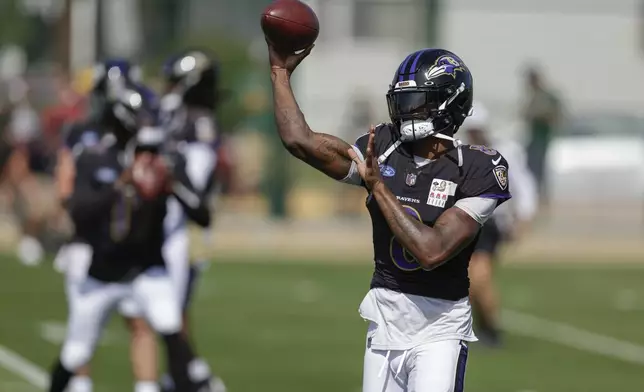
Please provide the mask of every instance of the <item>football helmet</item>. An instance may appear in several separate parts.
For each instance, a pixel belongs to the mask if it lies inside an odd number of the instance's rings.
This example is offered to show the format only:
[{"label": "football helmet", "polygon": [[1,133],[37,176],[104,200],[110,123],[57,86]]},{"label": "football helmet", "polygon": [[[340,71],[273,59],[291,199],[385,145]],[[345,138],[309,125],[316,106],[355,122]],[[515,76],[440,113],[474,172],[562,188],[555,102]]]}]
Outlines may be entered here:
[{"label": "football helmet", "polygon": [[407,56],[397,69],[387,93],[387,103],[391,120],[397,126],[400,133],[400,138],[395,148],[401,143],[423,139],[431,136],[454,141],[456,147],[459,143],[453,136],[466,118],[471,114],[474,86],[471,73],[461,58],[446,49],[422,49]]},{"label": "football helmet", "polygon": [[128,139],[137,132],[138,129],[144,126],[158,126],[159,106],[157,96],[152,90],[145,86],[127,81],[122,87],[105,112],[104,122],[111,127],[116,136]]},{"label": "football helmet", "polygon": [[188,50],[172,57],[167,60],[163,67],[163,74],[167,82],[166,93],[161,102],[163,111],[173,111],[183,104],[214,110],[218,99],[217,95],[219,80],[219,64],[212,56],[201,50]]},{"label": "football helmet", "polygon": [[99,116],[104,116],[106,111],[111,110],[109,106],[114,103],[125,88],[128,83],[141,83],[142,75],[140,68],[123,59],[109,59],[94,66],[93,74],[92,87],[90,97],[90,103],[93,113]]},{"label": "football helmet", "polygon": [[93,80],[93,92],[113,99],[117,98],[119,91],[127,82],[140,83],[142,78],[142,73],[140,67],[129,62],[123,59],[109,59],[96,65],[94,69]]}]

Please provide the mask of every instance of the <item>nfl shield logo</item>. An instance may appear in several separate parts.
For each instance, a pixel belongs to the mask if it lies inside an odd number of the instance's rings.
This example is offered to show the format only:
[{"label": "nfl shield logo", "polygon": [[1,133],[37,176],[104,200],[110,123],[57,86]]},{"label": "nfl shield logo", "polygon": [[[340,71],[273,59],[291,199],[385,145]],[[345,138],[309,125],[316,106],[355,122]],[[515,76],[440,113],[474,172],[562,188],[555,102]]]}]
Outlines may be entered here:
[{"label": "nfl shield logo", "polygon": [[408,173],[406,177],[406,185],[410,186],[414,186],[416,183],[417,175],[412,173]]}]

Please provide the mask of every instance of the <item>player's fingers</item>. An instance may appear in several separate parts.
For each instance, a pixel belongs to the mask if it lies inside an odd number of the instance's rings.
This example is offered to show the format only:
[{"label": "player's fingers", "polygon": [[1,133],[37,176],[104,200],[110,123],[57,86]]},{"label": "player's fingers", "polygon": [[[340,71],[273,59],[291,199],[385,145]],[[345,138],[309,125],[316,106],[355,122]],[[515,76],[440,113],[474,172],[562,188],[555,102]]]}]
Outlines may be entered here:
[{"label": "player's fingers", "polygon": [[372,151],[370,152],[374,153],[372,152],[375,151],[375,128],[372,126],[371,125],[368,141],[368,145],[367,149]]},{"label": "player's fingers", "polygon": [[313,44],[302,51],[300,54],[299,52],[298,56],[301,60],[302,59],[306,57],[310,54],[312,50],[315,46],[315,44]]},{"label": "player's fingers", "polygon": [[312,50],[315,45],[312,45],[310,46],[302,51],[303,52],[297,53],[295,55],[295,64],[296,66],[300,64],[304,59],[305,58],[310,54]]},{"label": "player's fingers", "polygon": [[374,159],[372,154],[370,153],[365,157],[365,161],[364,163],[365,167],[369,169],[369,170],[373,170],[374,166]]},{"label": "player's fingers", "polygon": [[265,37],[265,39],[267,46],[269,54],[269,58],[270,56],[274,56],[276,55],[276,51],[275,46],[271,43],[267,37]]}]

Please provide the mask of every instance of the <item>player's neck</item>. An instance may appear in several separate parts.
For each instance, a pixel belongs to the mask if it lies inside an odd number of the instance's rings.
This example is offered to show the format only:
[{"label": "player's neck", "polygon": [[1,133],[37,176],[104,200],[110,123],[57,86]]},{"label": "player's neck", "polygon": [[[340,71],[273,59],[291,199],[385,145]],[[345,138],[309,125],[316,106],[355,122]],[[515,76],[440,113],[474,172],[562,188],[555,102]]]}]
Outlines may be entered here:
[{"label": "player's neck", "polygon": [[452,146],[452,142],[440,139],[430,137],[430,138],[419,140],[412,144],[412,151],[414,155],[424,158],[431,159],[437,159],[449,150]]}]

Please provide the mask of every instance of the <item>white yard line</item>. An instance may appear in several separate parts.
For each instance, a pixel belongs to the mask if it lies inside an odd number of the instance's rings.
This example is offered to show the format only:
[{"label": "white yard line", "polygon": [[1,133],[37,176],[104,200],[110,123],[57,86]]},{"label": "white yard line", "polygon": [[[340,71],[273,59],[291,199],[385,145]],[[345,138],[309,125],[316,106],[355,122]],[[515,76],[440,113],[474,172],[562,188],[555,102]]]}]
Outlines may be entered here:
[{"label": "white yard line", "polygon": [[578,350],[596,354],[634,364],[644,366],[644,346],[621,340],[608,336],[595,333],[564,323],[551,321],[525,313],[509,310],[502,310],[502,317],[504,329],[513,333],[573,348]]},{"label": "white yard line", "polygon": [[1,367],[20,377],[32,385],[43,390],[49,385],[49,377],[46,371],[18,354],[5,347],[0,345],[0,367]]}]

